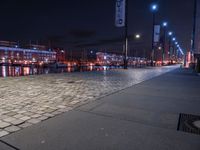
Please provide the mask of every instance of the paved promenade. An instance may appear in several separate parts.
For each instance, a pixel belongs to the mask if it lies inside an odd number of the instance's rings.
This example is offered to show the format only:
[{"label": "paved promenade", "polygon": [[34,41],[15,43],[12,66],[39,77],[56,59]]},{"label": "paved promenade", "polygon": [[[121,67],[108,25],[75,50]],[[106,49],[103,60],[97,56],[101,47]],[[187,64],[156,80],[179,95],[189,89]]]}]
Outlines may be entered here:
[{"label": "paved promenade", "polygon": [[47,119],[68,111],[71,110],[79,105],[92,101],[104,96],[123,89],[143,81],[159,75],[169,71],[175,68],[173,65],[172,67],[168,67],[148,69],[130,69],[125,71],[123,70],[116,70],[97,72],[72,73],[60,74],[53,74],[33,76],[10,78],[0,78],[0,137],[4,136],[45,120]]},{"label": "paved promenade", "polygon": [[[88,104],[77,106],[72,110],[27,128],[9,135],[2,137],[0,144],[1,150],[11,150],[15,149],[26,150],[94,150],[123,150],[121,149],[131,150],[135,149],[140,150],[200,150],[200,135],[176,130],[179,122],[179,117],[180,113],[198,115],[200,115],[200,95],[199,91],[200,87],[200,77],[196,75],[189,70],[182,69],[178,69],[169,73],[168,73],[135,85],[115,93],[90,102]],[[154,70],[151,77],[164,73],[160,67],[159,71]],[[144,73],[152,70],[144,69]],[[122,76],[120,81],[126,80]],[[144,80],[148,78],[144,78],[139,80]],[[121,89],[126,87],[124,85]]]}]

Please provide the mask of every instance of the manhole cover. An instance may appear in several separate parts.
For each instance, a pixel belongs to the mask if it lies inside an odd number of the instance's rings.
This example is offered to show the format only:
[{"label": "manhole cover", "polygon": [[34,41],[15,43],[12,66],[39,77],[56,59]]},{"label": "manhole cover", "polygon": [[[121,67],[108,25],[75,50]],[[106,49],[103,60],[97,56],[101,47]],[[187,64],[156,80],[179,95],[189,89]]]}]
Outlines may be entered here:
[{"label": "manhole cover", "polygon": [[200,135],[200,116],[188,114],[180,114],[179,119],[178,126],[177,130],[191,133],[198,134]]}]

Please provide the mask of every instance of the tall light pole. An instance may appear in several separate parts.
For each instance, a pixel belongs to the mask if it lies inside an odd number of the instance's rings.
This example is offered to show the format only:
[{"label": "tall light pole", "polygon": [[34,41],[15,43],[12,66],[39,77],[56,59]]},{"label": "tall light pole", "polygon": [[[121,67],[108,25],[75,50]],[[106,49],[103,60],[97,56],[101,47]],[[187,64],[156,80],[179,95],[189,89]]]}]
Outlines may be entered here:
[{"label": "tall light pole", "polygon": [[172,44],[172,61],[175,56],[175,49],[174,45],[175,47],[176,38],[174,36],[172,39],[173,43]]},{"label": "tall light pole", "polygon": [[154,39],[155,25],[155,21],[156,13],[158,9],[158,5],[156,4],[152,4],[151,6],[151,10],[153,14],[153,18],[152,33],[152,45],[151,60],[151,66],[155,65],[154,64],[153,62],[154,62],[155,53],[154,44]]},{"label": "tall light pole", "polygon": [[[141,36],[141,34],[135,34],[135,40],[137,40],[137,42],[135,42],[135,44],[140,40]],[[137,57],[137,52],[138,52],[136,48],[135,51],[134,57]]]},{"label": "tall light pole", "polygon": [[177,61],[178,59],[178,49],[177,48],[178,42],[176,40],[175,45],[175,57]]},{"label": "tall light pole", "polygon": [[169,60],[171,63],[171,37],[173,33],[170,31],[169,33],[168,31],[169,39],[169,45],[168,54]]},{"label": "tall light pole", "polygon": [[198,34],[196,30],[197,26],[197,19],[199,12],[197,12],[199,8],[200,3],[198,2],[200,1],[194,0],[194,5],[193,20],[193,28],[192,43],[192,50],[191,50],[193,58],[192,60],[196,62],[195,65],[195,69],[199,74],[200,70],[200,56],[198,55],[196,54],[198,54],[197,50],[195,46],[197,41],[195,41],[196,39],[196,34]]},{"label": "tall light pole", "polygon": [[124,37],[124,45],[123,43],[124,47],[123,49],[124,61],[124,69],[127,69],[128,67],[127,57],[128,53],[128,0],[116,0],[116,10],[115,23],[116,27],[123,27],[124,29],[125,34]]},{"label": "tall light pole", "polygon": [[127,61],[128,53],[128,0],[125,0],[125,47],[124,62],[124,69],[128,69],[128,59]]},{"label": "tall light pole", "polygon": [[195,51],[195,43],[196,29],[196,24],[197,10],[197,0],[194,0],[194,6],[193,19],[193,28],[192,39],[192,43],[191,54],[193,55]]},{"label": "tall light pole", "polygon": [[162,56],[162,65],[164,65],[165,54],[166,50],[166,42],[165,44],[166,38],[166,28],[168,24],[167,22],[163,22],[164,35],[163,36],[164,40],[163,38],[163,43]]}]

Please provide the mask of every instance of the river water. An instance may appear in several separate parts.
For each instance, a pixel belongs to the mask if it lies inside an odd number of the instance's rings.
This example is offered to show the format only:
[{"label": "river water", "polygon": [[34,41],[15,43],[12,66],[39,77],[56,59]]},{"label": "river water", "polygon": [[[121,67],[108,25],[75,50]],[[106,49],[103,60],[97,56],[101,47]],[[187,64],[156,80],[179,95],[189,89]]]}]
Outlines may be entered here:
[{"label": "river water", "polygon": [[0,77],[15,77],[19,76],[36,75],[43,74],[56,73],[73,72],[80,71],[78,72],[89,71],[97,71],[106,70],[114,68],[115,67],[98,66],[88,66],[76,68],[77,67],[72,67],[56,68],[38,67],[31,67],[13,66],[0,66]]}]

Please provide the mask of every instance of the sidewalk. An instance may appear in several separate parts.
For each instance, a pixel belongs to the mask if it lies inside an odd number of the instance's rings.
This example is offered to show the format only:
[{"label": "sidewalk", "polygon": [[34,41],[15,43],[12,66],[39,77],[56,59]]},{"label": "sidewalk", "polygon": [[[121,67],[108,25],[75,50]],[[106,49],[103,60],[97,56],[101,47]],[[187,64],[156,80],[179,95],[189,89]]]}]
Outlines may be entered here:
[{"label": "sidewalk", "polygon": [[[171,72],[152,79],[141,83],[106,97],[79,107],[69,112],[63,114],[20,131],[1,138],[0,145],[0,150],[11,150],[15,149],[26,150],[200,150],[200,135],[179,131],[177,129],[180,113],[198,115],[200,115],[200,77],[193,74],[190,70],[182,69],[178,69]],[[5,145],[2,141],[10,145],[11,146]]]}]

